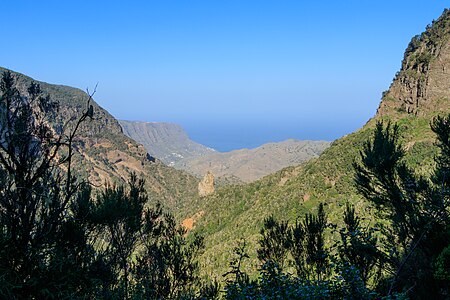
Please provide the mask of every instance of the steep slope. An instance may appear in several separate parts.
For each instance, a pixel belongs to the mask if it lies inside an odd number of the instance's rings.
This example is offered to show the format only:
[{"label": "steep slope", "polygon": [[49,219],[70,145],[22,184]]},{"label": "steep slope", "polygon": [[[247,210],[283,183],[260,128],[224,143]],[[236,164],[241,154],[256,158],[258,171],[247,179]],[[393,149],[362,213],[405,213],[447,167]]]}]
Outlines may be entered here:
[{"label": "steep slope", "polygon": [[418,117],[426,117],[441,112],[448,112],[450,105],[448,100],[450,84],[449,80],[450,72],[450,63],[448,60],[450,53],[449,41],[450,42],[449,32],[450,21],[448,17],[449,12],[445,11],[443,15],[436,21],[427,27],[426,31],[420,35],[413,37],[405,52],[405,54],[401,69],[397,74],[389,90],[383,94],[383,98],[377,113],[377,117],[385,115],[399,117],[404,116],[405,113],[409,115],[414,115]]},{"label": "steep slope", "polygon": [[[342,206],[347,200],[356,203],[356,208],[364,213],[366,205],[357,195],[353,185],[353,172],[352,163],[357,159],[362,145],[369,137],[376,121],[381,119],[399,122],[403,135],[403,143],[407,152],[406,162],[419,172],[427,173],[433,165],[432,160],[435,153],[434,138],[429,127],[430,120],[438,114],[450,114],[450,10],[445,10],[441,17],[430,26],[421,35],[414,37],[406,50],[401,69],[396,75],[388,91],[384,92],[377,114],[361,129],[332,143],[318,159],[312,160],[301,166],[287,168],[248,185],[222,188],[207,200],[202,210],[204,215],[197,225],[197,230],[207,235],[207,250],[204,256],[204,265],[211,270],[217,270],[215,274],[222,274],[227,268],[227,263],[230,259],[232,250],[239,239],[245,238],[249,244],[250,255],[254,258],[258,232],[264,218],[272,214],[280,218],[287,218],[292,220],[308,211],[314,210],[319,202],[325,202],[332,221],[340,222]],[[254,268],[256,263],[253,258],[252,263]]]},{"label": "steep slope", "polygon": [[[94,119],[84,123],[80,129],[75,145],[76,154],[75,159],[75,165],[78,172],[83,178],[88,178],[93,185],[102,187],[105,183],[122,183],[127,181],[131,172],[135,172],[146,179],[147,188],[152,199],[161,201],[169,208],[174,210],[182,208],[193,199],[197,198],[197,190],[198,180],[185,172],[179,171],[169,167],[147,154],[143,146],[124,135],[118,121],[95,102],[90,103],[94,106]],[[61,128],[62,124],[73,124],[73,119],[78,117],[85,108],[88,97],[84,91],[70,87],[39,82],[44,93],[50,95],[52,99],[59,102],[60,108],[56,118],[53,122],[54,128]],[[16,79],[16,84],[20,91],[25,92],[28,86],[33,79],[21,74],[12,72]],[[0,74],[7,70],[0,67]]]},{"label": "steep slope", "polygon": [[218,152],[200,157],[180,160],[174,166],[178,169],[182,169],[202,177],[209,170],[216,176],[221,177],[227,177],[232,176],[237,178],[244,182],[249,182],[254,181],[288,166],[292,166],[300,164],[312,158],[317,157],[331,144],[325,141],[302,141],[290,139],[282,142],[265,144],[254,149],[242,149],[224,153]]},{"label": "steep slope", "polygon": [[173,166],[177,162],[181,160],[204,156],[215,152],[215,150],[190,140],[187,134],[180,125],[171,123],[155,122],[141,122],[118,120],[123,129],[123,132],[128,136],[144,146],[149,154],[159,159],[169,166]]}]

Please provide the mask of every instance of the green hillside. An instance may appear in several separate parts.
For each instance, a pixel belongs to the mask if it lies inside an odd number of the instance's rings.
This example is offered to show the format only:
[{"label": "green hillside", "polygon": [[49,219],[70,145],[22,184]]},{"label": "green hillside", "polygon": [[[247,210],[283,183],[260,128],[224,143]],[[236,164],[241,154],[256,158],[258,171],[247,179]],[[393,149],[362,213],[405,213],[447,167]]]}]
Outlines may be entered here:
[{"label": "green hillside", "polygon": [[[357,209],[363,213],[366,205],[356,193],[353,183],[353,162],[359,158],[359,152],[363,143],[369,138],[377,120],[389,120],[400,125],[408,164],[419,173],[430,173],[436,148],[429,124],[434,116],[450,112],[450,27],[450,12],[446,9],[442,16],[427,27],[422,34],[414,37],[406,49],[401,69],[396,75],[388,91],[384,92],[377,114],[361,129],[334,142],[319,158],[297,167],[289,167],[248,185],[221,188],[215,194],[204,200],[204,204],[199,208],[205,212],[198,221],[196,230],[204,234],[206,238],[206,251],[202,259],[207,271],[220,277],[227,268],[233,248],[242,237],[249,243],[249,255],[256,257],[256,244],[263,219],[272,214],[278,218],[294,220],[307,212],[314,211],[320,202],[325,202],[331,221],[339,223],[344,204],[348,201],[355,203]],[[253,259],[253,266],[246,266],[251,269],[256,270],[256,259]]]},{"label": "green hillside", "polygon": [[[186,172],[169,167],[149,156],[143,146],[123,134],[122,129],[117,120],[94,101],[91,101],[94,108],[94,118],[82,126],[75,145],[76,155],[74,159],[76,168],[81,178],[87,179],[95,186],[102,186],[106,183],[111,184],[119,184],[128,181],[131,171],[146,179],[146,187],[152,201],[160,201],[168,208],[179,214],[187,210],[190,202],[197,198],[197,191],[198,179]],[[25,75],[11,71],[15,77],[18,89],[24,92],[32,81],[38,82],[45,93],[58,102],[60,106],[59,111],[52,122],[55,130],[61,130],[63,124],[69,123],[68,129],[71,123],[69,118],[77,118],[85,108],[88,95],[82,90],[66,86],[49,84],[44,82],[39,82]],[[0,74],[7,70],[0,67]]]}]

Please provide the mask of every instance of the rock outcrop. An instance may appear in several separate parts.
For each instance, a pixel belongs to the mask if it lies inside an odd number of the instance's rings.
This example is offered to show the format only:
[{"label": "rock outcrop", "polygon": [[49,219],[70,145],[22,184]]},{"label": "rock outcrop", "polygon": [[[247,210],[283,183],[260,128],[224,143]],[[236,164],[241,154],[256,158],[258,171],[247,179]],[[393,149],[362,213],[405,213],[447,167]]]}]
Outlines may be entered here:
[{"label": "rock outcrop", "polygon": [[214,182],[214,175],[210,172],[208,171],[205,175],[203,179],[199,183],[198,188],[198,192],[200,197],[205,197],[214,193],[215,189]]},{"label": "rock outcrop", "polygon": [[388,91],[384,93],[379,107],[377,112],[377,116],[392,116],[405,114],[413,114],[420,117],[441,112],[448,112],[450,108],[450,102],[448,98],[450,86],[450,10],[445,10],[439,19],[435,21],[421,34],[413,37],[406,50],[404,56],[401,69],[396,75]]}]

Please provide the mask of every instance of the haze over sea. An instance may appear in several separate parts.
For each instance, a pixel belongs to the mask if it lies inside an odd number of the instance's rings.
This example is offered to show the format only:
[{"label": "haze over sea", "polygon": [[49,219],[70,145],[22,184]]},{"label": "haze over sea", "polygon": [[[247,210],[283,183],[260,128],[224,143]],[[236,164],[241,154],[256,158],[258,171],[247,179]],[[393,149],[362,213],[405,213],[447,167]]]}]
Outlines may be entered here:
[{"label": "haze over sea", "polygon": [[169,122],[182,125],[193,140],[221,151],[259,146],[264,143],[292,138],[299,139],[334,140],[361,127],[375,112],[383,90],[388,89],[392,76],[399,68],[404,51],[411,37],[423,31],[425,24],[438,17],[449,2],[444,0],[360,1],[269,1],[255,0],[205,1],[151,1],[135,0],[128,2],[99,0],[59,1],[44,0],[40,1],[3,1],[0,27],[15,29],[3,31],[2,36],[8,46],[0,47],[1,66],[20,72],[46,82],[91,89],[99,81],[95,100],[118,119]]},{"label": "haze over sea", "polygon": [[202,122],[187,122],[182,125],[192,140],[222,152],[245,148],[254,148],[266,143],[283,141],[291,138],[301,140],[326,140],[331,141],[344,135],[353,130],[355,122],[350,121],[346,124],[333,124],[332,121],[323,124],[309,123],[301,120],[279,121],[260,121],[256,120],[252,122],[248,121],[232,122],[209,121],[205,127],[203,119]]}]

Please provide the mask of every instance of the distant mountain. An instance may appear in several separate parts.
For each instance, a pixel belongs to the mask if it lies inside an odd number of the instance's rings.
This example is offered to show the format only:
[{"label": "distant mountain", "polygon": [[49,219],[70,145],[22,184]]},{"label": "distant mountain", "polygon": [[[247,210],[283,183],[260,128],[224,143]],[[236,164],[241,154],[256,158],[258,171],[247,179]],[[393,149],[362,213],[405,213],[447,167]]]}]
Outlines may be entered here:
[{"label": "distant mountain", "polygon": [[123,132],[128,136],[144,146],[149,154],[159,159],[167,165],[172,166],[181,160],[186,159],[204,156],[215,152],[215,150],[190,140],[187,134],[181,126],[173,123],[155,122],[148,122],[130,121],[118,120],[123,129]]},{"label": "distant mountain", "polygon": [[325,141],[300,141],[292,139],[277,143],[268,143],[254,149],[243,149],[222,153],[190,140],[187,134],[181,126],[173,123],[128,121],[118,120],[125,134],[144,146],[149,154],[159,159],[168,165],[186,171],[199,177],[203,176],[209,171],[213,173],[220,183],[229,183],[250,182],[275,172],[283,168],[300,164],[312,158],[317,157],[331,144]]},{"label": "distant mountain", "polygon": [[330,144],[330,142],[322,141],[303,141],[290,139],[285,141],[276,143],[269,143],[253,149],[242,149],[224,153],[217,152],[204,156],[188,159],[179,160],[174,166],[176,168],[185,170],[199,176],[203,176],[206,172],[210,171],[217,177],[234,177],[244,182],[251,182],[289,166],[294,166],[319,156]]}]

